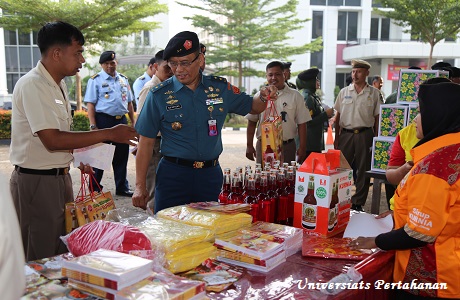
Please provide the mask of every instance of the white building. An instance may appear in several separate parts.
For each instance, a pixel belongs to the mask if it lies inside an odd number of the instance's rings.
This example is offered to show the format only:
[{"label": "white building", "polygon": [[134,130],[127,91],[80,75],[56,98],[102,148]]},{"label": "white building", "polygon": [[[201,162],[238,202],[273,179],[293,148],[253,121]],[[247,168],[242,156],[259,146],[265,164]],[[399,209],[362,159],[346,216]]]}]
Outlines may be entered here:
[{"label": "white building", "polygon": [[[322,36],[323,40],[323,49],[318,52],[299,55],[289,58],[292,63],[291,71],[298,72],[317,66],[321,71],[321,81],[325,103],[332,105],[334,98],[334,90],[344,86],[346,77],[351,70],[350,61],[355,58],[368,60],[372,66],[369,74],[383,76],[383,93],[388,96],[397,86],[397,74],[400,67],[414,66],[426,67],[429,55],[429,45],[411,40],[410,34],[405,33],[388,19],[373,13],[373,0],[307,0],[298,2],[298,17],[311,19],[303,28],[291,33],[292,39],[287,42],[296,45],[302,45]],[[16,81],[36,64],[40,56],[36,44],[36,33],[22,34],[15,31],[7,31],[0,28],[0,106],[3,99],[9,99]],[[143,40],[147,40],[149,46],[159,49],[163,49],[170,37],[183,30],[195,30],[190,22],[182,18],[203,12],[180,6],[172,0],[168,0],[169,15],[161,14],[154,17],[161,24],[161,28],[155,31],[141,33]],[[460,44],[458,39],[454,41],[442,41],[434,47],[433,62],[443,60],[460,67],[460,59],[456,53],[460,53]],[[247,92],[263,84],[265,78],[245,78],[244,83]],[[247,62],[263,71],[268,61],[256,64]],[[202,31],[199,36],[205,44],[209,39]],[[274,5],[281,5],[286,0],[278,0]],[[199,0],[193,0],[188,3],[200,3]],[[291,78],[290,82],[295,82],[295,78]],[[229,79],[235,84],[235,79]],[[150,57],[150,53],[144,57]]]}]

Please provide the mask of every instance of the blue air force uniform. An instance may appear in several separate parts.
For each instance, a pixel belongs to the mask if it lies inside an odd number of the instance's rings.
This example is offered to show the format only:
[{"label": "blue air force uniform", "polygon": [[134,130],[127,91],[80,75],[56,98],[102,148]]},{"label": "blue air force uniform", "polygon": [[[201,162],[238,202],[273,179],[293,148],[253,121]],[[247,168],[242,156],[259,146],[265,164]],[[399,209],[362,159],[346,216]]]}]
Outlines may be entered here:
[{"label": "blue air force uniform", "polygon": [[[200,71],[201,81],[197,89],[193,91],[178,81],[175,76],[154,87],[149,93],[143,108],[136,123],[136,129],[139,134],[151,138],[155,138],[160,130],[162,135],[161,146],[161,151],[164,156],[160,162],[157,171],[155,202],[155,211],[174,206],[193,202],[208,201],[217,201],[222,184],[222,171],[217,159],[223,150],[221,136],[221,132],[227,113],[236,113],[242,115],[249,113],[252,107],[252,97],[240,92],[238,88],[233,86],[222,77],[212,76],[204,76]],[[216,126],[216,134],[210,133],[209,120],[215,120]]]},{"label": "blue air force uniform", "polygon": [[136,79],[133,84],[134,99],[135,99],[137,105],[139,100],[139,98],[138,100],[140,92],[145,84],[146,83],[151,80],[152,77],[149,76],[147,72],[144,72],[144,74]]},{"label": "blue air force uniform", "polygon": [[[90,103],[94,103],[96,115],[96,125],[98,129],[109,128],[121,124],[127,124],[127,120],[125,114],[128,113],[128,103],[133,101],[133,95],[126,76],[116,72],[114,78],[102,70],[90,78],[87,85],[84,101]],[[112,163],[117,193],[124,192],[129,190],[129,185],[126,178],[127,172],[127,165],[129,154],[129,144],[111,143],[116,146]],[[99,185],[103,175],[103,170],[95,169],[95,177]],[[99,188],[95,187],[96,191]]]}]

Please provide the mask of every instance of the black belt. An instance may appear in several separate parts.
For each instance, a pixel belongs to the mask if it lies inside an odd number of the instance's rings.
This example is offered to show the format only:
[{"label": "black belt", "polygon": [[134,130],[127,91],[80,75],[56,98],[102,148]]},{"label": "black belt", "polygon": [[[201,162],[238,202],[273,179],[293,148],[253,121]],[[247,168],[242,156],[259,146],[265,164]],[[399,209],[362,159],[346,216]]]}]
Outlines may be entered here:
[{"label": "black belt", "polygon": [[350,129],[342,128],[342,131],[347,132],[353,133],[356,134],[360,133],[366,130],[371,129],[371,127],[363,127],[365,128],[354,129]]},{"label": "black belt", "polygon": [[118,115],[114,116],[104,113],[100,112],[96,112],[96,114],[106,115],[104,116],[109,117],[116,119],[117,120],[123,119],[122,118],[125,116],[123,115]]},{"label": "black belt", "polygon": [[63,168],[56,168],[43,170],[23,168],[18,166],[15,166],[15,170],[20,173],[30,174],[39,175],[56,175],[54,176],[61,175],[65,175],[69,174],[69,167]]},{"label": "black belt", "polygon": [[164,156],[163,158],[168,161],[171,162],[176,163],[176,164],[188,167],[199,168],[207,168],[215,166],[218,164],[218,159],[203,161],[196,161],[183,159],[174,157]]},{"label": "black belt", "polygon": [[288,144],[294,141],[294,139],[290,139],[282,142],[284,143],[282,144]]}]

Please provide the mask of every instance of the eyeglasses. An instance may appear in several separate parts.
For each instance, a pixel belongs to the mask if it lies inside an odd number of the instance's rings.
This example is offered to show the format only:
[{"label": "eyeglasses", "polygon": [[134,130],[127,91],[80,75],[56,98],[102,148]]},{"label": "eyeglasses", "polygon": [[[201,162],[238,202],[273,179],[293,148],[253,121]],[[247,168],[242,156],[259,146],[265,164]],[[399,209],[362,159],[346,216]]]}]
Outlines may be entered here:
[{"label": "eyeglasses", "polygon": [[176,62],[168,61],[168,64],[170,68],[176,68],[180,65],[183,68],[187,68],[191,66],[198,58],[201,55],[199,54],[190,62],[186,61]]}]

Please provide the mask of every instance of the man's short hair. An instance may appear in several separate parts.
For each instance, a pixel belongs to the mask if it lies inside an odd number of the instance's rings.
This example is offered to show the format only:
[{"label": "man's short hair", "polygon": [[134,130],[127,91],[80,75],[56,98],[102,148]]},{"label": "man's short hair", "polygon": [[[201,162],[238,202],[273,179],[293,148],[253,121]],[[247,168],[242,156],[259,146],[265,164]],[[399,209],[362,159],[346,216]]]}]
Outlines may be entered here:
[{"label": "man's short hair", "polygon": [[373,75],[372,82],[373,83],[377,81],[381,81],[379,80],[383,78],[379,75],[375,75],[374,77]]},{"label": "man's short hair", "polygon": [[266,71],[267,70],[270,68],[276,67],[280,67],[281,70],[284,71],[285,67],[284,63],[280,61],[273,61],[269,63],[268,63],[266,67]]},{"label": "man's short hair", "polygon": [[53,46],[57,45],[70,46],[74,39],[79,45],[83,46],[85,42],[84,36],[80,30],[71,24],[60,21],[46,23],[40,30],[37,35],[37,44],[40,50],[41,54],[45,53]]},{"label": "man's short hair", "polygon": [[165,60],[163,58],[164,50],[161,50],[156,53],[154,59],[155,57],[155,61],[158,65],[159,64]]},{"label": "man's short hair", "polygon": [[156,58],[154,57],[152,57],[149,61],[148,66],[152,65],[156,62]]}]

